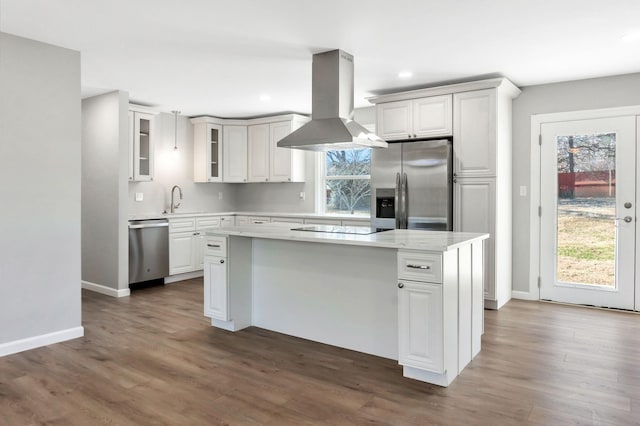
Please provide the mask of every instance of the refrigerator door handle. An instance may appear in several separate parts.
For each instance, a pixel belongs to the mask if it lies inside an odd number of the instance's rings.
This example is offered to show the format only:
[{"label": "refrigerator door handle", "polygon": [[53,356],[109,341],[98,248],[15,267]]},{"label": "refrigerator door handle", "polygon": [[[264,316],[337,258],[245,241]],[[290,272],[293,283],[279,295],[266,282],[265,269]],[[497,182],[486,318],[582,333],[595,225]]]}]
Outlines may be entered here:
[{"label": "refrigerator door handle", "polygon": [[407,173],[403,173],[402,190],[402,222],[403,220],[402,226],[403,230],[408,228],[408,194]]},{"label": "refrigerator door handle", "polygon": [[395,228],[398,229],[401,227],[401,214],[400,205],[401,201],[400,197],[401,189],[401,182],[400,173],[396,173],[396,181],[394,201],[395,226]]}]

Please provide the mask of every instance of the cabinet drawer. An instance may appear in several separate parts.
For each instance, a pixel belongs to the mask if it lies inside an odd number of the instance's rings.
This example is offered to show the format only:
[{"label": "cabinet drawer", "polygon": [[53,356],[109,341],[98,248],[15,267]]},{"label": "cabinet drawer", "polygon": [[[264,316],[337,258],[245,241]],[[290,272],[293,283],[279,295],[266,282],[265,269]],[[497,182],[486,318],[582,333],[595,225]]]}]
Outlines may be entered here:
[{"label": "cabinet drawer", "polygon": [[409,252],[398,252],[398,278],[403,279],[436,283],[442,283],[442,257],[438,254],[432,254]]},{"label": "cabinet drawer", "polygon": [[271,223],[286,223],[303,224],[305,219],[301,218],[281,217],[280,217],[272,217],[271,219]]},{"label": "cabinet drawer", "polygon": [[263,217],[255,216],[253,217],[249,217],[248,220],[250,224],[265,224],[270,223],[270,218],[268,217]]},{"label": "cabinet drawer", "polygon": [[196,221],[194,217],[186,218],[170,219],[169,222],[169,232],[181,232],[196,231]]},{"label": "cabinet drawer", "polygon": [[197,218],[196,219],[196,224],[197,230],[201,230],[207,228],[216,228],[220,227],[220,217],[199,217]]},{"label": "cabinet drawer", "polygon": [[235,220],[234,216],[221,216],[220,219],[220,227],[230,227],[235,225]]},{"label": "cabinet drawer", "polygon": [[227,237],[211,236],[207,236],[205,239],[205,256],[210,256],[227,257]]}]

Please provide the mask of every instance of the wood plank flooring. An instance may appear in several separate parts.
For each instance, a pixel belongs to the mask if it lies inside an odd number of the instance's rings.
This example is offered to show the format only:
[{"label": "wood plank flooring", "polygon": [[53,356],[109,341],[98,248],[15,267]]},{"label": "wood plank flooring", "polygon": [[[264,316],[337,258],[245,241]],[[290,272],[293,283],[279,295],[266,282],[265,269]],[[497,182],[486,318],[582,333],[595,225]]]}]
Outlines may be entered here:
[{"label": "wood plank flooring", "polygon": [[0,358],[0,425],[203,425],[376,424],[405,425],[640,425],[640,315],[543,303],[512,300],[501,311],[486,311],[482,351],[448,389],[403,378],[397,362],[253,328],[233,333],[212,328],[202,313],[202,278],[134,292],[130,298],[116,299],[90,292],[83,292],[83,338]]}]

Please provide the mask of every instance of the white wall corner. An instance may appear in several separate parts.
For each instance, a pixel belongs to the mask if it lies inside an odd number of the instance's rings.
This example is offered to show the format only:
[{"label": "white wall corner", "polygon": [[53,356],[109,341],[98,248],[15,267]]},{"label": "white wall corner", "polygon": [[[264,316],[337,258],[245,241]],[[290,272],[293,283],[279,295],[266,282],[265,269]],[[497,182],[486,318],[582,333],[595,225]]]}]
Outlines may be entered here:
[{"label": "white wall corner", "polygon": [[96,292],[102,294],[117,298],[130,296],[130,288],[122,289],[116,289],[102,285],[86,281],[82,281],[82,288],[88,290]]},{"label": "white wall corner", "polygon": [[84,336],[84,328],[80,326],[72,328],[18,340],[0,344],[0,357],[17,353],[28,350],[77,338]]}]

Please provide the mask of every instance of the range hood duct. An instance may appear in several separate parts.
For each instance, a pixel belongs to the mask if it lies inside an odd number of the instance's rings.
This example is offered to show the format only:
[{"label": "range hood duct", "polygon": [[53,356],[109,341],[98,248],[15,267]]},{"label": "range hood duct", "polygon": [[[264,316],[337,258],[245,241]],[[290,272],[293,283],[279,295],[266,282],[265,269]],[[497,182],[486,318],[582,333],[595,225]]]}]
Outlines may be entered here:
[{"label": "range hood duct", "polygon": [[315,151],[321,151],[372,148],[385,148],[389,145],[382,139],[353,120],[354,94],[354,71],[353,56],[341,50],[334,50],[326,52],[314,54],[312,64],[312,120],[278,142],[277,147],[291,148]]}]

